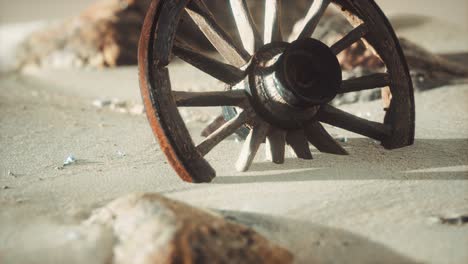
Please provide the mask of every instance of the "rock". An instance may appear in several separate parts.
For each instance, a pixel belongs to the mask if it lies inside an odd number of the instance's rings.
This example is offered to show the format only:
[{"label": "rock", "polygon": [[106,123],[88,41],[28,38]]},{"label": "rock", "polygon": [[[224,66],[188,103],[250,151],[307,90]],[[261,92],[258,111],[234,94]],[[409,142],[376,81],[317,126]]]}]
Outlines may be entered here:
[{"label": "rock", "polygon": [[141,115],[145,113],[145,109],[143,105],[141,104],[136,104],[132,106],[129,111],[131,113],[129,114],[136,115]]},{"label": "rock", "polygon": [[250,228],[226,220],[221,216],[209,211],[194,208],[185,204],[167,199],[155,194],[134,194],[114,201],[102,208],[95,211],[84,224],[90,226],[100,226],[104,228],[113,230],[115,239],[113,263],[136,263],[141,264],[160,263],[292,263],[293,256],[286,250],[270,242]]},{"label": "rock", "polygon": [[[137,61],[138,42],[144,17],[152,0],[99,0],[79,15],[71,19],[50,25],[31,34],[18,48],[17,57],[19,68],[40,67],[64,68],[99,67],[113,67],[121,65],[135,65]],[[235,27],[229,6],[224,1],[206,0],[207,4],[221,26],[239,43],[238,33]],[[283,1],[284,14],[284,31],[289,33],[295,21],[303,15],[305,8],[312,0],[299,0],[294,6]],[[180,27],[180,34],[185,36],[190,43],[197,43],[193,46],[203,50],[210,50],[211,46],[204,37],[197,29]],[[258,25],[263,25],[263,1],[248,1]]]},{"label": "rock", "polygon": [[[137,59],[138,42],[142,24],[151,0],[100,0],[76,17],[60,23],[52,25],[31,34],[18,49],[18,67],[26,69],[40,67],[51,67],[60,68],[73,67],[77,68],[86,67],[113,67],[121,65],[136,65]],[[441,86],[462,80],[467,81],[468,73],[467,67],[443,57],[434,54],[414,43],[401,39],[402,48],[407,57],[416,90],[425,90]],[[380,59],[371,52],[361,40],[339,54],[338,58],[343,69],[353,77],[360,77],[360,72],[371,72],[382,71],[384,66]],[[330,46],[352,29],[346,18],[334,9],[329,9],[321,20],[315,32],[313,37],[321,40]],[[287,1],[283,1],[283,35],[295,36],[299,34],[303,24],[302,18],[310,6],[312,0],[298,0],[292,5]],[[225,1],[205,0],[218,22],[233,38],[240,46],[240,40],[229,5]],[[188,26],[182,19],[178,34],[184,36],[184,40],[196,48],[206,51],[213,50],[210,44],[199,30]],[[247,1],[259,31],[263,33],[264,1]],[[349,103],[367,100],[381,97],[378,91],[370,94],[350,96],[338,102]]]},{"label": "rock", "polygon": [[55,24],[31,34],[19,47],[17,55],[20,67],[25,67],[31,65],[37,65],[41,67],[56,67],[60,68],[89,66],[94,67],[110,67],[120,65],[132,65],[137,63],[137,51],[139,35],[145,14],[151,0],[99,0],[78,16],[69,20]]},{"label": "rock", "polygon": [[108,99],[97,99],[92,102],[92,105],[98,108],[103,108],[107,106],[111,105],[112,101]]}]

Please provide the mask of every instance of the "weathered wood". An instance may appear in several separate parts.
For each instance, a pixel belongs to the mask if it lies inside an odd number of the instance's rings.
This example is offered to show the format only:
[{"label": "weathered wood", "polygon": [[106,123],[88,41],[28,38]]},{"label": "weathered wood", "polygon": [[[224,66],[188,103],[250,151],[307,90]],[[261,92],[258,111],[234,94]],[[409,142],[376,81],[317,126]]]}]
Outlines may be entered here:
[{"label": "weathered wood", "polygon": [[333,45],[332,45],[331,49],[334,54],[337,55],[350,46],[358,41],[368,33],[368,29],[366,25],[362,24],[355,28],[342,38]]},{"label": "weathered wood", "polygon": [[216,146],[222,141],[234,133],[244,124],[248,121],[251,115],[247,110],[240,113],[235,117],[227,122],[215,131],[210,135],[202,142],[197,146],[197,149],[202,156],[206,155]]},{"label": "weathered wood", "polygon": [[238,83],[245,78],[247,73],[231,65],[223,63],[217,60],[210,58],[191,48],[186,45],[180,41],[176,41],[172,51],[176,56],[195,67],[215,78],[227,84],[234,85]]},{"label": "weathered wood", "polygon": [[304,19],[305,24],[301,32],[298,37],[298,39],[307,38],[311,37],[324,13],[331,2],[331,0],[314,0]]},{"label": "weathered wood", "polygon": [[242,172],[247,171],[250,167],[256,155],[261,144],[263,143],[270,128],[268,124],[264,123],[259,123],[252,128],[250,132],[245,141],[238,159],[236,163],[236,167],[237,171]]},{"label": "weathered wood", "polygon": [[264,44],[268,44],[275,41],[282,41],[283,39],[281,29],[281,4],[282,0],[265,0],[265,7],[264,38]]},{"label": "weathered wood", "polygon": [[172,93],[176,102],[177,106],[182,107],[199,107],[222,106],[243,106],[243,102],[247,101],[247,96],[244,90],[230,90],[228,91],[206,92],[196,92],[174,91]]},{"label": "weathered wood", "polygon": [[244,47],[250,54],[254,54],[257,49],[261,47],[263,42],[247,6],[246,0],[229,0],[232,12]]},{"label": "weathered wood", "polygon": [[305,133],[306,137],[310,143],[314,146],[321,152],[340,155],[348,155],[348,152],[331,136],[319,122],[314,121],[309,124],[305,127]]},{"label": "weathered wood", "polygon": [[[169,10],[173,10],[173,5],[166,6],[165,2],[153,1],[145,20],[139,45],[140,47],[138,55],[140,88],[148,119],[154,134],[159,141],[162,150],[167,157],[169,162],[178,174],[184,181],[193,182],[210,182],[216,175],[214,170],[203,157],[200,156],[180,115],[175,104],[171,99],[172,97],[168,69],[160,64],[155,65],[155,61],[162,61],[158,56],[163,56],[162,60],[171,52],[168,50],[161,50],[158,52],[153,52],[156,47],[169,47],[172,39],[166,37],[161,45],[150,45],[152,37],[161,35],[156,34],[159,23],[174,27],[177,23],[179,16],[177,12],[174,16],[169,16]],[[179,8],[179,14],[186,3],[181,0]],[[158,11],[167,15],[165,16],[157,16]],[[162,29],[160,33],[167,32]]]},{"label": "weathered wood", "polygon": [[392,97],[391,92],[389,87],[385,87],[381,89],[381,93],[383,109],[386,111],[389,109],[391,103],[391,99]]},{"label": "weathered wood", "polygon": [[[190,22],[201,29],[197,33],[203,33],[219,52],[231,65],[240,68],[250,61],[250,57],[246,49],[236,47],[226,33],[218,24],[202,0],[160,1],[155,0],[143,33],[140,56],[140,78],[143,95],[150,123],[161,144],[163,150],[178,173],[184,180],[196,182],[210,181],[215,174],[201,154],[207,153],[230,134],[236,131],[238,119],[234,119],[216,131],[198,149],[194,146],[186,127],[177,111],[177,106],[197,106],[242,105],[247,109],[249,103],[265,104],[254,108],[265,118],[278,125],[277,120],[262,111],[277,110],[266,108],[269,101],[244,100],[246,96],[232,95],[236,91],[196,93],[180,92],[171,93],[166,65],[170,61],[176,28],[184,11]],[[363,43],[369,44],[371,52],[375,50],[386,66],[389,75],[378,74],[343,82],[342,92],[366,89],[383,86],[389,86],[393,97],[385,118],[384,124],[363,119],[327,105],[321,107],[316,115],[314,110],[309,118],[297,119],[299,115],[287,114],[296,120],[295,128],[306,126],[311,118],[316,117],[318,122],[323,122],[381,141],[383,146],[389,148],[403,147],[412,143],[414,138],[414,105],[408,71],[397,40],[386,19],[373,1],[333,0],[345,14],[350,15],[352,24],[358,27],[333,46],[336,53],[350,45],[363,34]],[[293,149],[299,158],[311,160],[312,156],[305,133],[319,150],[337,154],[344,154],[345,150],[340,147],[323,128],[320,124],[316,123],[298,131],[292,131],[286,135],[286,141]],[[250,167],[261,144],[267,138],[268,148],[272,159],[281,161],[281,140],[272,140],[268,134],[271,125],[265,123],[256,123],[253,127],[242,149],[236,168],[243,172]],[[304,21],[305,26],[299,35],[307,39],[311,36],[331,0],[315,0]],[[200,63],[206,66],[206,58],[192,52],[193,50],[183,49],[183,56],[195,56],[193,64]],[[260,88],[260,84],[253,77],[250,81],[251,88]],[[359,27],[363,22],[369,30],[365,35]],[[298,105],[299,113],[305,112],[309,109]],[[284,108],[287,113],[297,113],[288,108]],[[245,5],[245,0],[240,0],[235,3]],[[241,13],[247,10],[244,5],[240,8]],[[280,108],[282,105],[273,105],[272,108]],[[254,64],[262,61],[253,60]],[[175,53],[179,51],[176,44]],[[221,68],[219,64],[211,64]]]},{"label": "weathered wood", "polygon": [[266,160],[271,161],[276,164],[283,164],[285,159],[285,153],[286,135],[286,131],[285,131],[278,129],[272,128],[268,134],[266,140]]},{"label": "weathered wood", "polygon": [[414,95],[412,83],[405,57],[390,23],[374,1],[362,1],[334,0],[335,4],[347,11],[345,14],[350,14],[350,21],[355,27],[358,24],[365,23],[369,29],[369,33],[364,36],[365,41],[385,64],[386,70],[392,78],[390,88],[392,96],[392,100],[383,122],[391,128],[391,135],[383,138],[382,144],[385,148],[390,149],[405,147],[414,143],[415,129],[415,110]]},{"label": "weathered wood", "polygon": [[339,94],[345,93],[367,90],[389,86],[391,83],[390,76],[386,73],[376,73],[373,74],[357,78],[347,80],[343,81],[341,87],[338,92]]},{"label": "weathered wood", "polygon": [[290,131],[287,133],[286,140],[287,144],[290,145],[297,157],[301,159],[309,160],[313,159],[312,154],[309,147],[309,144],[304,134],[304,130],[293,130],[295,131]]},{"label": "weathered wood", "polygon": [[243,47],[239,47],[235,45],[232,39],[219,25],[202,0],[192,0],[186,8],[187,13],[212,44],[225,59],[231,64],[239,68],[247,63],[251,57],[249,53]]},{"label": "weathered wood", "polygon": [[226,121],[223,114],[221,114],[218,116],[212,121],[202,130],[201,135],[203,137],[207,137],[226,123]]},{"label": "weathered wood", "polygon": [[328,105],[322,106],[317,115],[318,120],[327,124],[347,130],[376,140],[381,141],[387,137],[391,136],[392,130],[390,126],[376,122],[367,120],[353,115],[332,106]]}]

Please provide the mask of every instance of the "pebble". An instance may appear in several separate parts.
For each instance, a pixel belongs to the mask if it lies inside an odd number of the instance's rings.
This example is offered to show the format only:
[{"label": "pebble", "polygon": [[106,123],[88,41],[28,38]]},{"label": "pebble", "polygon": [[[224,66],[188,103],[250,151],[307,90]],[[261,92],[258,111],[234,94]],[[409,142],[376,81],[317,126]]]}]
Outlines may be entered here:
[{"label": "pebble", "polygon": [[7,172],[8,176],[15,177],[16,179],[16,175],[12,172],[9,170],[8,169],[8,174]]},{"label": "pebble", "polygon": [[72,155],[70,155],[70,157],[69,155],[65,161],[64,160],[63,166],[67,166],[77,162],[76,158]]},{"label": "pebble", "polygon": [[110,108],[112,109],[125,108],[127,107],[127,102],[123,101],[119,99],[114,98],[111,102],[110,104]]},{"label": "pebble", "polygon": [[447,217],[437,216],[433,216],[428,219],[428,222],[431,224],[440,224],[457,226],[461,226],[467,224],[468,224],[468,215],[454,215],[456,216]]},{"label": "pebble", "polygon": [[82,238],[82,235],[79,233],[75,231],[71,231],[66,234],[66,236],[67,240],[72,241],[78,240]]},{"label": "pebble", "polygon": [[92,102],[93,106],[97,107],[98,108],[103,108],[110,105],[111,104],[111,100],[105,100],[97,99]]},{"label": "pebble", "polygon": [[342,143],[347,143],[348,142],[348,138],[346,137],[338,137],[337,140]]},{"label": "pebble", "polygon": [[6,190],[11,188],[8,186],[2,186],[2,189]]},{"label": "pebble", "polygon": [[134,105],[131,109],[130,107],[130,114],[136,115],[140,115],[144,113],[145,112],[144,107],[144,106],[140,104],[136,104],[138,105]]}]

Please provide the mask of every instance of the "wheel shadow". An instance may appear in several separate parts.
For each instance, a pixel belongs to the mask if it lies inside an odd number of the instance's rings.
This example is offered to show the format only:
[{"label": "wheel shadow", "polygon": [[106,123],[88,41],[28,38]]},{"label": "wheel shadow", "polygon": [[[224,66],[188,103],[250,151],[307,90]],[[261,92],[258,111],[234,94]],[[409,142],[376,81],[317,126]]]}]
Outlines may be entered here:
[{"label": "wheel shadow", "polygon": [[294,159],[287,159],[284,165],[278,165],[268,162],[254,163],[249,173],[222,176],[221,175],[214,180],[214,184],[233,184],[263,182],[284,182],[340,180],[468,180],[468,139],[418,139],[413,146],[390,151],[383,148],[370,139],[351,139],[344,147],[350,152],[350,156],[339,156],[313,152],[314,160],[309,161]]},{"label": "wheel shadow", "polygon": [[228,220],[248,226],[252,228],[270,240],[290,250],[293,254],[295,259],[295,263],[359,263],[363,264],[372,263],[379,263],[384,264],[388,263],[413,264],[418,263],[406,257],[378,242],[372,241],[362,236],[344,230],[323,226],[308,222],[261,214],[232,211],[221,211],[220,213]]}]

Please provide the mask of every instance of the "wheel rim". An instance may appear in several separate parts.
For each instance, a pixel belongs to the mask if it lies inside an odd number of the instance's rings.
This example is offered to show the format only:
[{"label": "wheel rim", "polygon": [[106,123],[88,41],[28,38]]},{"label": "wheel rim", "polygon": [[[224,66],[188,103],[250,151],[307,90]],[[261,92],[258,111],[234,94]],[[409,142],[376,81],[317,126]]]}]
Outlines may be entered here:
[{"label": "wheel rim", "polygon": [[[414,107],[413,90],[406,63],[395,35],[387,19],[373,1],[359,1],[339,0],[333,1],[347,16],[355,28],[335,44],[328,48],[331,54],[336,55],[359,40],[364,39],[375,50],[386,66],[387,72],[374,74],[350,80],[343,80],[336,92],[340,93],[389,86],[392,94],[392,99],[383,123],[373,122],[359,118],[327,104],[333,94],[325,94],[330,90],[316,88],[318,92],[296,89],[302,85],[307,88],[310,81],[317,88],[316,79],[300,73],[295,78],[290,74],[279,78],[285,85],[294,79],[294,87],[284,91],[294,95],[294,99],[305,97],[304,106],[293,105],[303,117],[296,126],[284,125],[276,112],[280,107],[271,104],[272,100],[257,96],[270,88],[253,61],[260,56],[258,51],[267,50],[270,42],[285,50],[292,45],[284,43],[280,25],[281,13],[279,0],[266,0],[265,32],[262,40],[247,8],[245,0],[229,0],[244,47],[236,46],[228,34],[221,29],[202,0],[165,1],[153,0],[145,20],[140,41],[139,54],[139,72],[141,93],[151,127],[170,163],[182,179],[189,182],[209,182],[216,176],[215,171],[203,157],[227,137],[247,123],[251,128],[236,165],[239,171],[248,170],[260,145],[266,141],[268,158],[275,163],[283,163],[285,144],[290,145],[298,158],[311,159],[312,155],[308,146],[309,142],[323,152],[343,155],[347,153],[327,132],[320,123],[325,123],[381,141],[384,147],[390,149],[402,147],[412,144],[414,139]],[[167,66],[173,53],[181,59],[229,85],[245,86],[245,91],[233,89],[221,92],[172,92]],[[186,106],[226,106],[237,106],[241,111],[233,118],[217,129],[196,147],[177,109]],[[191,48],[182,38],[176,35],[178,25],[182,18],[196,25],[228,63],[223,62],[207,57]],[[315,0],[306,16],[306,22],[297,39],[309,39],[331,1],[325,0]],[[309,56],[318,56],[319,60],[328,61],[322,54],[328,53],[324,50]],[[281,100],[289,101],[290,97],[281,96]],[[330,77],[329,82],[334,84],[334,78]],[[279,55],[280,60],[289,56]],[[305,41],[309,47],[315,44]],[[293,54],[299,51],[291,48]],[[293,72],[300,71],[301,67]]]}]

